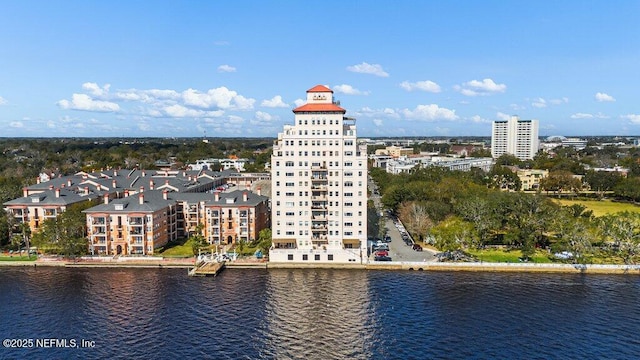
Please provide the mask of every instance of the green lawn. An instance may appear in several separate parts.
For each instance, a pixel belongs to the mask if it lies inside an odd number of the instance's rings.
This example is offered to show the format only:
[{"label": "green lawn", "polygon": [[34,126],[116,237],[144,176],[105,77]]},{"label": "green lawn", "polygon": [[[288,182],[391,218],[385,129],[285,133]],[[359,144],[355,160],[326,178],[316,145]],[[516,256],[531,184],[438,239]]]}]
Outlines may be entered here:
[{"label": "green lawn", "polygon": [[640,212],[640,207],[632,204],[624,203],[613,202],[608,200],[575,200],[553,199],[558,203],[564,206],[569,206],[575,204],[579,204],[585,206],[588,210],[592,210],[594,215],[597,217],[609,214],[626,211],[636,212]]},{"label": "green lawn", "polygon": [[169,257],[190,257],[194,256],[192,248],[191,242],[187,240],[183,240],[177,243],[169,244],[158,253],[160,256]]},{"label": "green lawn", "polygon": [[25,255],[26,256],[22,256],[14,255],[12,256],[3,254],[1,255],[0,256],[0,261],[33,261],[37,260],[37,256],[33,255],[29,257]]},{"label": "green lawn", "polygon": [[[515,263],[520,262],[519,258],[521,258],[522,254],[520,250],[505,250],[497,249],[469,250],[465,250],[479,260],[486,262],[506,262]],[[528,261],[535,263],[550,263],[553,262],[549,259],[546,251],[539,251]]]}]

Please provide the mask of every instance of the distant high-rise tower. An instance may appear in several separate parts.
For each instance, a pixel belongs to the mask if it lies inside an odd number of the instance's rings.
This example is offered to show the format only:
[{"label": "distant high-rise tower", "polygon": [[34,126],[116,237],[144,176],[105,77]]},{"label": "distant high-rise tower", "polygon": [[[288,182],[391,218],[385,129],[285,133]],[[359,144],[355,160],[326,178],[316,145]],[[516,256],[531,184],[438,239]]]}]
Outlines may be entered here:
[{"label": "distant high-rise tower", "polygon": [[539,145],[538,140],[538,120],[520,120],[517,116],[513,116],[508,120],[493,121],[492,132],[492,143],[491,150],[493,158],[497,158],[506,153],[512,154],[521,160],[533,159],[538,150]]},{"label": "distant high-rise tower", "polygon": [[271,162],[272,193],[272,249],[269,254],[269,262],[324,263],[361,263],[367,260],[367,153],[366,144],[359,144],[356,135],[355,119],[345,116],[346,111],[333,98],[333,90],[319,84],[307,91],[306,104],[294,109],[294,125],[285,125],[274,144]]}]

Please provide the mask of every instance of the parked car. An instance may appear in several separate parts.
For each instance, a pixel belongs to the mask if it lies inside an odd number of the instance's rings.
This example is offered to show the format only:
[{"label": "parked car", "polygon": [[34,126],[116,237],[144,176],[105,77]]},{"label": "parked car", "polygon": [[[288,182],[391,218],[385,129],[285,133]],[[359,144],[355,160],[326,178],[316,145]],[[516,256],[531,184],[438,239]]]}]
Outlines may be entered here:
[{"label": "parked car", "polygon": [[388,256],[376,256],[374,259],[374,261],[392,261],[392,258]]},{"label": "parked car", "polygon": [[423,251],[423,249],[421,245],[417,244],[413,244],[413,250],[418,251]]},{"label": "parked car", "polygon": [[386,256],[390,255],[389,254],[387,250],[379,250],[374,253],[374,255],[377,257]]}]

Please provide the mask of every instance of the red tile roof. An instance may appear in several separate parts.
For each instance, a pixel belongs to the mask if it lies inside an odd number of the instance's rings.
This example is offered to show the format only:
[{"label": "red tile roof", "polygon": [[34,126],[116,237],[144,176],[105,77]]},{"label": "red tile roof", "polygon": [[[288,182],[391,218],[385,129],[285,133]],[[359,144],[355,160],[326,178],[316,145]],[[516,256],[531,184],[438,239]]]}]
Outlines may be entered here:
[{"label": "red tile roof", "polygon": [[311,104],[306,104],[292,110],[294,113],[299,112],[339,112],[346,113],[346,110],[334,104],[330,103],[315,103]]},{"label": "red tile roof", "polygon": [[316,85],[316,86],[306,91],[309,93],[310,92],[329,92],[333,93],[333,91],[327,87],[323,85]]}]

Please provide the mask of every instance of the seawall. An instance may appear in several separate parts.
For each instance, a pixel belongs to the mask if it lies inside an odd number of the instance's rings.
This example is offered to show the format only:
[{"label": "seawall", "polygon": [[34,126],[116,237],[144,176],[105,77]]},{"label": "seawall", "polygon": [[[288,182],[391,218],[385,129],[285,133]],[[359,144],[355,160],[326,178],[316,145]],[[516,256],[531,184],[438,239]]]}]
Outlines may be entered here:
[{"label": "seawall", "polygon": [[[366,264],[355,263],[351,264],[311,263],[271,263],[255,262],[228,262],[225,268],[232,269],[340,269],[363,270],[446,271],[485,272],[514,272],[537,273],[565,273],[588,274],[630,274],[640,275],[640,265],[555,264],[521,263],[489,263],[485,262],[463,263],[431,262],[373,262]],[[123,261],[114,260],[92,261],[39,260],[35,261],[0,261],[0,267],[63,267],[86,268],[193,268],[193,259],[173,259],[149,258],[145,260],[130,259]]]}]

